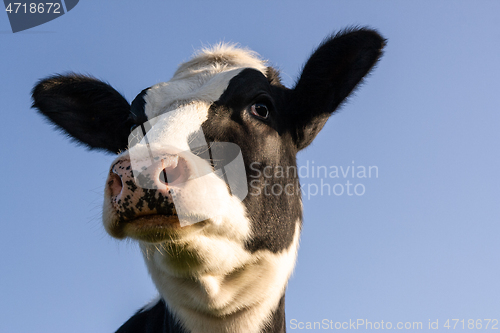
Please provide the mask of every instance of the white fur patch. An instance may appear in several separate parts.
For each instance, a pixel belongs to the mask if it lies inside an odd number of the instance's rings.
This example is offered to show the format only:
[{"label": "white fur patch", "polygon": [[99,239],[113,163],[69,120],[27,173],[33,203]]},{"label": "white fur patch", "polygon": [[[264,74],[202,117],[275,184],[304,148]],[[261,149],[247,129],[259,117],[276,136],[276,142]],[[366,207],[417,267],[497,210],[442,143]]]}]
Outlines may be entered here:
[{"label": "white fur patch", "polygon": [[269,320],[272,313],[277,307],[280,300],[284,294],[287,282],[294,268],[298,249],[301,222],[297,220],[293,243],[288,248],[280,253],[275,254],[267,250],[261,250],[252,254],[244,250],[243,243],[224,237],[219,238],[208,235],[207,231],[175,245],[195,250],[203,264],[184,271],[172,269],[172,259],[168,244],[157,245],[141,244],[147,265],[154,282],[168,305],[186,329],[193,333],[259,333]]}]

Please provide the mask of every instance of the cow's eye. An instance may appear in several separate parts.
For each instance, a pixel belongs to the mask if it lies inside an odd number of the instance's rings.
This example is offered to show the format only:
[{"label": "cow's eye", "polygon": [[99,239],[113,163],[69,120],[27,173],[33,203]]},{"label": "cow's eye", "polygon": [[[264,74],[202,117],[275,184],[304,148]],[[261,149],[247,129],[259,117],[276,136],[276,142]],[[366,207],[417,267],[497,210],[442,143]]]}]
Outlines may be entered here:
[{"label": "cow's eye", "polygon": [[256,103],[256,104],[251,105],[250,110],[251,114],[258,118],[263,119],[267,119],[269,116],[269,112],[268,107],[264,104],[260,103]]}]

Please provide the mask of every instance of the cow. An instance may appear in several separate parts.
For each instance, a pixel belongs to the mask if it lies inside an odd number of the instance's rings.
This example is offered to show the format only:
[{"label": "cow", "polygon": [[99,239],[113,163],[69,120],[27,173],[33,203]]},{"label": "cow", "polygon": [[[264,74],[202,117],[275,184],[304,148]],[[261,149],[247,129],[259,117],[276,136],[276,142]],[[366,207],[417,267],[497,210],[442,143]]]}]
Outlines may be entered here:
[{"label": "cow", "polygon": [[170,81],[159,83],[145,89],[130,103],[110,85],[90,76],[71,73],[41,79],[32,90],[33,107],[74,140],[90,148],[118,154],[110,168],[104,191],[103,225],[112,238],[137,240],[150,275],[159,293],[158,298],[141,309],[118,329],[118,333],[138,332],[231,333],[285,332],[285,290],[296,261],[302,222],[302,202],[296,160],[297,153],[311,144],[326,122],[372,69],[382,55],[386,40],[374,29],[357,27],[343,30],[326,38],[307,60],[293,88],[287,88],[281,83],[280,74],[257,54],[239,46],[224,43],[203,49],[186,62],[180,65]]}]

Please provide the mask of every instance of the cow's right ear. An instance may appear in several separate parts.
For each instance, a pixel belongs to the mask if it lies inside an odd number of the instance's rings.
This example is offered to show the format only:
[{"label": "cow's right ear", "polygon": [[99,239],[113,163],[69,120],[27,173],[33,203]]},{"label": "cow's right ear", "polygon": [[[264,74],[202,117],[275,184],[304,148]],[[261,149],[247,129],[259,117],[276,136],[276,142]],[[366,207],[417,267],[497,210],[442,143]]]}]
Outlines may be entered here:
[{"label": "cow's right ear", "polygon": [[108,84],[91,77],[77,74],[69,74],[67,75],[57,75],[41,80],[33,89],[32,93],[33,103],[32,107],[36,109],[60,129],[78,142],[84,144],[91,149],[104,149],[109,152],[116,153],[127,149],[130,129],[135,123],[130,115],[130,105],[124,97]]}]

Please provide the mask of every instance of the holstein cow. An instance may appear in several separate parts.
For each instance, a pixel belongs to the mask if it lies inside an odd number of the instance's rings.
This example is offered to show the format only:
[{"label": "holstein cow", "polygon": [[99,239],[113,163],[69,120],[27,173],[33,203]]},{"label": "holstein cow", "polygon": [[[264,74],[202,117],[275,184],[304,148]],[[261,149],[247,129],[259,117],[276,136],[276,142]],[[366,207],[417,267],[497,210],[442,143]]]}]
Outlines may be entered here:
[{"label": "holstein cow", "polygon": [[[88,76],[73,74],[53,76],[40,81],[33,89],[33,106],[75,140],[88,146],[119,154],[110,169],[104,195],[103,222],[108,234],[119,239],[131,238],[139,243],[150,274],[159,292],[159,298],[136,313],[116,332],[181,332],[206,333],[237,332],[286,332],[284,301],[286,286],[295,264],[302,222],[302,206],[296,166],[296,153],[310,144],[329,118],[380,58],[385,41],[376,31],[362,28],[345,30],[326,39],[310,57],[294,87],[290,89],[281,84],[278,72],[251,51],[224,44],[200,51],[189,61],[180,65],[171,80],[143,90],[131,104],[108,84]],[[278,168],[286,172],[273,172]]]}]

